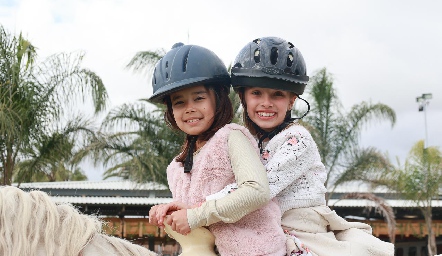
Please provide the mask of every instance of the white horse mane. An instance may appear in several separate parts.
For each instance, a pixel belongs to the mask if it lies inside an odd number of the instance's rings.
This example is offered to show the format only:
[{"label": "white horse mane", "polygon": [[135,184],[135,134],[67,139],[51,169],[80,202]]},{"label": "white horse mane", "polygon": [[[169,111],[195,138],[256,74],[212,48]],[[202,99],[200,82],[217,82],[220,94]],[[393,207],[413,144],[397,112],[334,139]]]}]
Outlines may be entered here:
[{"label": "white horse mane", "polygon": [[[76,208],[68,204],[55,204],[45,192],[37,191],[25,192],[18,188],[10,186],[0,187],[0,255],[9,256],[17,256],[63,255],[67,256],[90,255],[157,255],[143,247],[118,238],[105,235],[102,230],[103,223],[98,217],[94,216],[81,214]],[[105,250],[108,254],[98,254]]]}]

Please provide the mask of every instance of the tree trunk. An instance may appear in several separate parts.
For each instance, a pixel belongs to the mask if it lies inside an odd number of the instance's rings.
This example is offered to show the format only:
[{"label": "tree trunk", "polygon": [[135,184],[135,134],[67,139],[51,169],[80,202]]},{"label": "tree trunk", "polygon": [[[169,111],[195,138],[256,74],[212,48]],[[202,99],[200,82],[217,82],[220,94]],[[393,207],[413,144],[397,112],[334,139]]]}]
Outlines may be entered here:
[{"label": "tree trunk", "polygon": [[421,208],[422,211],[424,216],[427,228],[428,234],[428,242],[427,246],[428,250],[428,255],[431,256],[435,255],[437,254],[437,250],[435,236],[432,227],[432,207],[430,206],[428,206],[424,208]]},{"label": "tree trunk", "polygon": [[12,161],[12,156],[9,154],[7,154],[6,165],[5,163],[4,169],[2,185],[11,185],[12,183],[12,174],[14,166],[13,159]]}]

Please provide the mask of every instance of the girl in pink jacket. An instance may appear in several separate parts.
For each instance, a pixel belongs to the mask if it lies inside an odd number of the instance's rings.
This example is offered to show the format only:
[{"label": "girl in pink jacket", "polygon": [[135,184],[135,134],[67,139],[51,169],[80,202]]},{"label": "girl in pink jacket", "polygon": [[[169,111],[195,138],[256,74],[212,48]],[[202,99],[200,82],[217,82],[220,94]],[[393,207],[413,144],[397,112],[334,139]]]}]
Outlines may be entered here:
[{"label": "girl in pink jacket", "polygon": [[[153,95],[148,99],[152,102],[166,104],[165,120],[172,127],[187,134],[181,153],[170,164],[167,169],[168,184],[175,202],[152,207],[149,213],[150,223],[161,226],[166,221],[174,231],[185,234],[198,227],[206,227],[213,233],[218,251],[222,255],[272,255],[279,256],[286,255],[286,237],[280,226],[281,211],[275,202],[269,200],[269,188],[265,169],[260,161],[256,142],[247,129],[235,124],[230,124],[233,116],[232,106],[228,96],[230,85],[230,77],[222,61],[212,52],[200,46],[176,44],[156,65],[153,77]],[[220,199],[205,201],[207,196],[220,190],[230,183],[238,183],[238,188],[235,192]],[[166,214],[170,214],[170,218],[165,219]]]}]

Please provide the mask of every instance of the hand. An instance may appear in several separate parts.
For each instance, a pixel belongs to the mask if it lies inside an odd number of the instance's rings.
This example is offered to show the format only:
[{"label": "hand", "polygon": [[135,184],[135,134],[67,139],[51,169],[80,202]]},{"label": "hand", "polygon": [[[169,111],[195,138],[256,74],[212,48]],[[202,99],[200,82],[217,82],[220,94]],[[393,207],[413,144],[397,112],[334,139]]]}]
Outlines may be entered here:
[{"label": "hand", "polygon": [[170,214],[175,211],[182,209],[186,209],[189,207],[188,206],[180,202],[170,202],[172,203],[157,205],[153,206],[149,212],[149,223],[155,225],[160,226],[164,226],[164,219],[166,215]]},{"label": "hand", "polygon": [[171,229],[183,235],[187,235],[191,231],[187,218],[187,209],[182,209],[180,210],[174,211],[171,215],[166,217],[165,223],[166,223],[171,226]]},{"label": "hand", "polygon": [[159,221],[157,217],[157,213],[159,210],[163,205],[154,205],[156,206],[152,206],[149,212],[149,223],[153,225],[160,226]]}]

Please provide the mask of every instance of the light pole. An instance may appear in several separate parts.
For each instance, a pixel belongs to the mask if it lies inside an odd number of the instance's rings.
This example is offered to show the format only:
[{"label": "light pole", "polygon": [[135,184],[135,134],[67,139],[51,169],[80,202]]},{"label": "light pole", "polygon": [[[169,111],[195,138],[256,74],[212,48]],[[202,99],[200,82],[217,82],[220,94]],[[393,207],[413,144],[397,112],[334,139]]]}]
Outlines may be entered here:
[{"label": "light pole", "polygon": [[419,103],[419,111],[423,111],[424,112],[425,126],[425,135],[424,148],[428,147],[428,139],[427,124],[426,111],[427,107],[429,104],[429,100],[432,99],[432,94],[430,93],[425,93],[421,96],[417,97],[415,101]]}]

